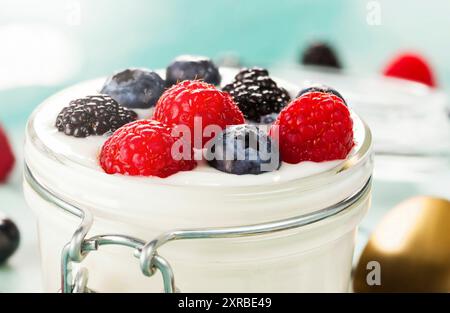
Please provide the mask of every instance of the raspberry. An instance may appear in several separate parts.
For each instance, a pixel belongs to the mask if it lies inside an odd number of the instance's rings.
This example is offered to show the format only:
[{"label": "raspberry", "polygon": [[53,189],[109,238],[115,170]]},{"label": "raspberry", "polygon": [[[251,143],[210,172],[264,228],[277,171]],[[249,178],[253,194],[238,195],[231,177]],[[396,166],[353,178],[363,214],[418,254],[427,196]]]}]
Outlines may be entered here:
[{"label": "raspberry", "polygon": [[114,174],[116,173],[135,176],[157,176],[163,178],[181,171],[188,171],[193,169],[197,165],[195,164],[192,147],[188,153],[188,158],[183,158],[184,151],[183,149],[189,145],[183,142],[179,145],[180,149],[175,151],[180,152],[175,159],[172,155],[172,148],[177,141],[182,139],[171,134],[172,128],[156,121],[148,120],[140,120],[127,124],[117,130],[104,144],[101,150],[100,157],[100,163],[105,172],[109,174]]},{"label": "raspberry", "polygon": [[287,107],[283,109],[278,118],[270,129],[270,134],[274,139],[278,136],[281,159],[286,162],[295,164],[304,161],[313,161],[318,162],[330,160],[343,159],[348,155],[354,145],[353,136],[353,123],[349,111],[343,101],[338,97],[331,94],[319,92],[309,92],[291,102]]},{"label": "raspberry", "polygon": [[9,175],[13,167],[15,162],[15,158],[10,145],[7,137],[3,129],[0,126],[0,183],[1,183],[5,182]]},{"label": "raspberry", "polygon": [[398,56],[391,61],[385,69],[383,73],[387,76],[395,77],[414,81],[422,83],[427,85],[431,87],[436,87],[436,84],[433,72],[430,67],[427,63],[424,58],[418,55],[410,53],[406,53]]},{"label": "raspberry", "polygon": [[209,125],[216,125],[223,129],[229,125],[244,124],[244,118],[242,113],[234,102],[229,94],[218,90],[212,85],[199,81],[183,81],[167,90],[160,98],[155,108],[153,119],[168,124],[185,125],[189,127],[191,134],[191,141],[198,149],[200,145],[194,140],[194,119],[199,118],[203,127],[196,131],[202,133],[202,146],[214,136],[203,136],[203,130]]}]

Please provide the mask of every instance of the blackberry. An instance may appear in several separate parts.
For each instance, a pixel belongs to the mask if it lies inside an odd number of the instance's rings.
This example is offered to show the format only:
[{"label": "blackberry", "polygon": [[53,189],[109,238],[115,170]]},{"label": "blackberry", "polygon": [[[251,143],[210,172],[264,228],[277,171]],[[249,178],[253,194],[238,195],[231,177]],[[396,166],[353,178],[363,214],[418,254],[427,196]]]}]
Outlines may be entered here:
[{"label": "blackberry", "polygon": [[280,160],[278,150],[272,142],[270,137],[269,137],[255,125],[235,125],[228,127],[221,133],[214,138],[207,146],[206,155],[209,165],[223,172],[240,175],[247,174],[261,174],[265,172],[277,170],[280,166]]},{"label": "blackberry", "polygon": [[320,66],[338,69],[341,69],[341,64],[333,48],[329,45],[325,43],[319,42],[318,43],[314,43],[307,48],[304,52],[302,56],[301,63],[305,65],[309,65]]},{"label": "blackberry", "polygon": [[106,81],[100,92],[100,93],[109,95],[121,105],[128,108],[150,108],[154,106],[164,91],[165,87],[165,81],[155,72],[144,69],[126,69],[111,76]]},{"label": "blackberry", "polygon": [[287,91],[283,87],[278,87],[275,81],[268,76],[269,74],[266,69],[258,68],[252,68],[250,69],[243,69],[235,76],[235,80],[231,83],[223,87],[223,91],[228,92],[232,97],[243,113],[246,118],[251,121],[260,122],[262,117],[272,113],[279,113],[284,106],[290,101],[290,97]]},{"label": "blackberry", "polygon": [[55,125],[60,132],[64,132],[67,136],[82,137],[86,137],[90,135],[100,135],[114,131],[123,125],[137,119],[137,114],[133,111],[122,107],[114,100],[110,96],[104,95],[92,95],[86,97],[74,100],[70,102],[69,106],[62,109],[57,118]]},{"label": "blackberry", "polygon": [[201,56],[196,56],[184,55],[178,57],[167,67],[166,72],[166,82],[167,86],[172,86],[172,85],[185,80],[202,80],[207,83],[215,85],[220,85],[221,77],[218,68],[211,59]]},{"label": "blackberry", "polygon": [[253,80],[258,77],[265,77],[269,76],[268,70],[263,68],[255,67],[251,68],[247,68],[241,69],[239,73],[235,76],[235,80],[239,81],[248,80]]},{"label": "blackberry", "polygon": [[343,96],[336,90],[328,86],[322,85],[314,85],[303,89],[298,93],[297,98],[303,95],[304,94],[311,92],[319,92],[332,94],[338,97],[343,101],[346,106],[347,104],[347,103]]}]

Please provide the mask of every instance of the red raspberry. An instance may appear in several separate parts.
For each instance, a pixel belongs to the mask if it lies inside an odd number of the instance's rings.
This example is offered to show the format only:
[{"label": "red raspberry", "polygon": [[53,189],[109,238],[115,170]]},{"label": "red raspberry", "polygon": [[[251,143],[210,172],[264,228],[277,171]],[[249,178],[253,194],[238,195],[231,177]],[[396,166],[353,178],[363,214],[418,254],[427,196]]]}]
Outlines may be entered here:
[{"label": "red raspberry", "polygon": [[201,122],[202,128],[196,131],[201,135],[202,147],[210,139],[215,136],[203,136],[203,131],[207,125],[216,125],[223,129],[229,125],[243,124],[245,121],[242,113],[234,102],[229,94],[218,90],[213,85],[198,81],[183,81],[165,91],[157,102],[153,116],[153,119],[168,124],[185,125],[189,127],[191,134],[191,139],[196,148],[200,148],[200,137],[195,142],[194,125],[194,118],[199,117]]},{"label": "red raspberry", "polygon": [[180,160],[177,160],[172,157],[172,147],[177,141],[182,139],[171,134],[172,128],[165,125],[159,122],[150,120],[139,120],[127,124],[116,130],[112,136],[105,142],[101,150],[100,157],[100,163],[105,172],[109,174],[113,174],[117,173],[135,176],[156,176],[164,178],[180,171],[185,171],[192,170],[196,165],[193,154],[192,147],[189,152],[189,159],[183,159],[182,156],[184,146],[180,144],[179,154]]},{"label": "red raspberry", "polygon": [[276,141],[277,131],[281,159],[286,162],[295,164],[304,161],[313,161],[318,162],[330,160],[343,159],[348,155],[354,145],[353,138],[353,123],[348,109],[342,99],[332,94],[317,92],[310,92],[296,99],[283,109],[275,122],[270,129],[270,134]]},{"label": "red raspberry", "polygon": [[430,66],[427,63],[424,58],[418,55],[409,53],[405,53],[398,56],[392,60],[384,70],[384,75],[394,77],[420,82],[427,85],[431,87],[436,87],[436,84],[434,76]]},{"label": "red raspberry", "polygon": [[15,162],[15,158],[10,145],[7,137],[3,129],[0,126],[0,183],[2,183],[6,181],[10,173],[13,168]]}]

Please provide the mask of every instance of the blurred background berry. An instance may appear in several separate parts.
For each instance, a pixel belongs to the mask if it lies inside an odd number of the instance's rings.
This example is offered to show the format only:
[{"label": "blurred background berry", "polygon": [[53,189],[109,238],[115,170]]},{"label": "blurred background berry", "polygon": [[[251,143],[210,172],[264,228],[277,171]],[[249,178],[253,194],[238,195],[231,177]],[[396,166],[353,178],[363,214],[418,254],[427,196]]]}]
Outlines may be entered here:
[{"label": "blurred background berry", "polygon": [[194,54],[205,55],[217,60],[223,60],[225,56],[237,56],[242,64],[273,68],[281,64],[293,64],[301,60],[303,52],[310,44],[317,41],[325,42],[335,49],[342,66],[352,71],[368,73],[381,72],[388,61],[400,51],[416,51],[424,55],[436,69],[436,74],[445,89],[450,87],[450,62],[448,56],[450,41],[444,40],[438,34],[449,28],[447,14],[450,10],[450,2],[443,0],[433,1],[433,14],[426,14],[431,4],[418,1],[408,3],[407,12],[402,0],[361,1],[357,0],[334,1],[328,0],[285,0],[266,2],[255,0],[243,1],[235,0],[211,1],[203,0],[193,1],[119,0],[113,4],[105,0],[0,0],[0,20],[0,100],[0,118],[7,128],[22,128],[26,117],[39,102],[62,87],[81,80],[108,74],[127,67],[163,68],[175,57],[181,54]]}]

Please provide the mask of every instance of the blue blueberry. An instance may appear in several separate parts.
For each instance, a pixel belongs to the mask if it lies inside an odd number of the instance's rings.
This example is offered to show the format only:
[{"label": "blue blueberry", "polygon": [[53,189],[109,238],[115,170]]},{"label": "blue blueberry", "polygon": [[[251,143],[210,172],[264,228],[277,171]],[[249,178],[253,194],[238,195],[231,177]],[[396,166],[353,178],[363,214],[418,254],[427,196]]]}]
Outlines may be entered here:
[{"label": "blue blueberry", "polygon": [[303,89],[298,93],[297,97],[299,97],[304,94],[311,92],[320,92],[332,94],[342,99],[345,105],[346,104],[347,106],[347,103],[343,96],[336,90],[328,86],[324,85],[314,85]]},{"label": "blue blueberry", "polygon": [[269,126],[275,122],[279,114],[280,113],[272,113],[265,115],[261,116],[258,122],[248,119],[246,119],[246,123],[250,125]]},{"label": "blue blueberry", "polygon": [[4,263],[16,250],[18,248],[20,240],[20,234],[18,229],[15,223],[11,220],[7,218],[0,218],[0,264]]},{"label": "blue blueberry", "polygon": [[165,81],[155,72],[143,69],[126,69],[108,78],[100,92],[109,95],[121,105],[128,108],[149,108],[154,106],[165,89]]},{"label": "blue blueberry", "polygon": [[218,135],[206,146],[207,150],[206,155],[209,165],[223,172],[240,175],[247,174],[261,174],[265,172],[277,170],[280,166],[279,151],[272,142],[270,138],[255,125],[234,125],[226,128],[223,132]]},{"label": "blue blueberry", "polygon": [[218,85],[220,84],[221,78],[218,68],[212,61],[211,59],[205,57],[199,56],[192,56],[187,55],[178,57],[166,68],[166,82],[168,87],[178,82],[186,80],[194,80],[199,79],[211,84]]},{"label": "blue blueberry", "polygon": [[272,124],[277,118],[279,114],[280,113],[272,113],[270,114],[264,115],[260,117],[260,124]]}]

